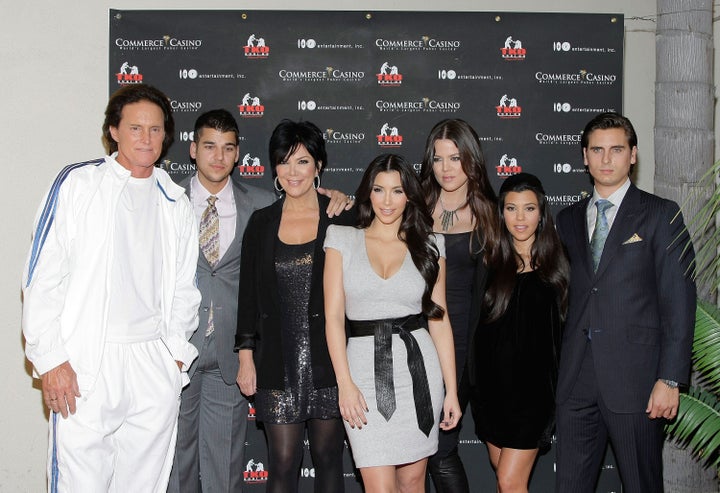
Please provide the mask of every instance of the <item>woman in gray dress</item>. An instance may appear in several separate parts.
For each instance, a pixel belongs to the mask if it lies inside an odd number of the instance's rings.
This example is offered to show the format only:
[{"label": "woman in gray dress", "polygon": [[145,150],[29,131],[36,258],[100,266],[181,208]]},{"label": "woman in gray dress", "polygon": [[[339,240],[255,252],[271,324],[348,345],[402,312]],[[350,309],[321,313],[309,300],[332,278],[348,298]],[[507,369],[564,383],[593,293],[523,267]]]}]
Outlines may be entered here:
[{"label": "woman in gray dress", "polygon": [[[427,458],[437,450],[438,429],[452,429],[462,417],[458,400],[452,331],[445,308],[445,267],[443,238],[432,234],[432,219],[426,207],[417,174],[399,155],[381,155],[368,166],[357,192],[358,228],[335,226],[328,227],[325,244],[326,258],[324,275],[326,327],[328,346],[338,385],[340,412],[344,421],[356,466],[360,469],[366,492],[424,492]],[[350,337],[346,346],[345,317],[349,319]],[[439,423],[441,410],[445,421]]]}]

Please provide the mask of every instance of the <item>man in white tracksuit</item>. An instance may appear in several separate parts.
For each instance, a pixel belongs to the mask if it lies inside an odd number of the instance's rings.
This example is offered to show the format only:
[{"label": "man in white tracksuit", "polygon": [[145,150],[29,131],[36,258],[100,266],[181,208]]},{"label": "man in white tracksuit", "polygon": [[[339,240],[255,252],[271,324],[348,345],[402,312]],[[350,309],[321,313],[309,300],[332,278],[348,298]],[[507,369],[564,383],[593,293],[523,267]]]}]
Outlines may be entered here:
[{"label": "man in white tracksuit", "polygon": [[48,461],[49,491],[80,492],[165,492],[172,464],[180,391],[187,381],[185,372],[198,353],[187,340],[196,328],[200,295],[194,283],[198,252],[197,227],[190,204],[182,188],[173,183],[167,174],[154,166],[173,140],[174,125],[168,98],[150,85],[124,86],[109,99],[103,131],[111,156],[68,166],[60,172],[43,201],[36,217],[33,241],[23,276],[23,327],[27,355],[42,383],[43,399],[51,410]]}]

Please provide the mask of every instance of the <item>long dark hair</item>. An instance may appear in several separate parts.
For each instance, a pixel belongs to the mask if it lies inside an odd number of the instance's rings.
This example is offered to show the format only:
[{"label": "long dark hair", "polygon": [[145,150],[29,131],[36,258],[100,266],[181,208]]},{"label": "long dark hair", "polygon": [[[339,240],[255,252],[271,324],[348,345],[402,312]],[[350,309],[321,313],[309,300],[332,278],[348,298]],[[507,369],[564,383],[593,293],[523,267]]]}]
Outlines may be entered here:
[{"label": "long dark hair", "polygon": [[460,119],[446,119],[437,123],[432,129],[427,138],[421,171],[421,183],[425,193],[426,203],[429,210],[434,212],[440,197],[441,187],[435,178],[433,170],[434,152],[435,141],[444,139],[451,140],[458,149],[463,172],[468,178],[467,199],[474,221],[474,239],[480,250],[484,249],[486,253],[486,260],[489,249],[486,245],[492,246],[497,242],[499,235],[495,213],[497,199],[488,177],[484,158],[478,135],[468,123]]},{"label": "long dark hair", "polygon": [[507,178],[500,189],[497,216],[497,221],[501,232],[499,241],[492,250],[490,263],[491,269],[490,280],[485,293],[484,304],[487,313],[486,320],[490,322],[499,319],[507,309],[515,287],[517,271],[526,267],[522,258],[515,249],[512,236],[504,222],[503,211],[506,197],[509,192],[531,191],[536,195],[539,207],[540,217],[531,251],[530,268],[536,271],[541,279],[555,289],[561,316],[564,320],[567,304],[567,291],[569,280],[569,264],[554,226],[552,216],[549,209],[545,192],[539,179],[530,173],[520,173]]},{"label": "long dark hair", "polygon": [[403,157],[395,154],[384,154],[375,158],[366,169],[356,193],[356,202],[358,214],[358,228],[368,228],[375,217],[370,198],[375,179],[378,173],[398,171],[400,177],[403,191],[406,196],[407,201],[398,233],[398,238],[405,242],[416,267],[425,281],[425,288],[422,300],[423,314],[432,319],[442,318],[446,310],[432,301],[431,295],[439,273],[439,252],[432,238],[432,218],[426,207],[423,192],[417,175]]}]

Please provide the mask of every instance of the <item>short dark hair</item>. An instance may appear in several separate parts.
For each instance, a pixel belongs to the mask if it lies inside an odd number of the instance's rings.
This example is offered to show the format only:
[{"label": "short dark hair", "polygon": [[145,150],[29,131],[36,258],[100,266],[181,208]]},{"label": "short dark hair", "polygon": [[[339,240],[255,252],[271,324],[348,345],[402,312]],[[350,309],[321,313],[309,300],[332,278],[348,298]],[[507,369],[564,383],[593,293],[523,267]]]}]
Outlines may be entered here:
[{"label": "short dark hair", "polygon": [[616,112],[607,112],[596,115],[585,127],[581,139],[581,149],[587,149],[590,134],[596,130],[619,128],[623,129],[627,138],[630,149],[637,146],[637,135],[633,126],[628,118]]},{"label": "short dark hair", "polygon": [[325,140],[323,134],[317,126],[311,122],[307,121],[301,121],[297,122],[287,119],[283,119],[275,128],[271,136],[268,147],[270,164],[272,171],[273,177],[277,176],[276,170],[276,166],[281,163],[297,150],[300,145],[304,146],[310,155],[315,161],[319,172],[322,172],[321,163],[323,167],[327,166],[327,155],[325,147]]},{"label": "short dark hair", "polygon": [[116,152],[118,148],[117,144],[112,137],[110,127],[118,128],[122,115],[122,110],[126,105],[143,101],[147,101],[156,105],[161,108],[164,116],[164,128],[165,134],[163,142],[162,152],[160,157],[164,156],[174,139],[174,121],[169,99],[163,92],[153,86],[142,84],[134,84],[124,86],[115,92],[110,98],[105,111],[105,119],[102,127],[103,137],[106,145],[110,153]]},{"label": "short dark hair", "polygon": [[214,109],[201,114],[196,120],[194,125],[193,138],[194,142],[198,143],[200,130],[204,128],[214,129],[221,133],[232,132],[235,134],[235,143],[239,144],[239,130],[237,122],[230,112],[224,109]]}]

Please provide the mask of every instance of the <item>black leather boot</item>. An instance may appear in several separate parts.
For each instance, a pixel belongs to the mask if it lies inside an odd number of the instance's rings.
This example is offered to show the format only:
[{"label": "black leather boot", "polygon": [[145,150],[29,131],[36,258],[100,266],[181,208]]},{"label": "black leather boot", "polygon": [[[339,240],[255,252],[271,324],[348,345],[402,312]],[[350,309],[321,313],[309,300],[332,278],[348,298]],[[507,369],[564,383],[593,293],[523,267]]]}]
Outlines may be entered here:
[{"label": "black leather boot", "polygon": [[428,462],[428,468],[437,493],[469,493],[469,487],[467,477],[462,463],[456,449],[452,453],[442,458],[433,455]]}]

